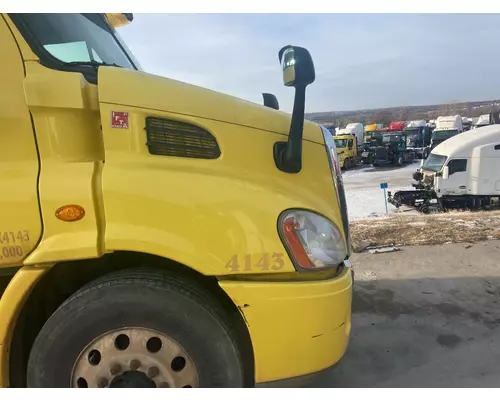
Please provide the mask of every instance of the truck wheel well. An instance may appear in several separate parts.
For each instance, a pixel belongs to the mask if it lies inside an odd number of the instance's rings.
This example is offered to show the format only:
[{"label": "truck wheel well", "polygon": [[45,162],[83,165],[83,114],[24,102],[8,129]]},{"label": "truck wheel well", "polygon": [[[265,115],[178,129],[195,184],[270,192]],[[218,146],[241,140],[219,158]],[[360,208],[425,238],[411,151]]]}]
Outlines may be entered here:
[{"label": "truck wheel well", "polygon": [[43,277],[30,294],[22,309],[14,329],[10,352],[10,387],[26,387],[26,368],[29,355],[36,337],[47,320],[58,307],[76,291],[90,282],[110,272],[116,271],[133,267],[144,266],[149,268],[168,269],[197,281],[207,289],[228,312],[231,317],[231,323],[238,333],[238,339],[245,369],[245,387],[251,387],[255,386],[254,375],[254,357],[252,344],[246,324],[238,309],[233,302],[219,286],[215,277],[207,277],[188,267],[171,260],[147,254],[123,251],[112,253],[98,259],[63,262],[57,264]]}]

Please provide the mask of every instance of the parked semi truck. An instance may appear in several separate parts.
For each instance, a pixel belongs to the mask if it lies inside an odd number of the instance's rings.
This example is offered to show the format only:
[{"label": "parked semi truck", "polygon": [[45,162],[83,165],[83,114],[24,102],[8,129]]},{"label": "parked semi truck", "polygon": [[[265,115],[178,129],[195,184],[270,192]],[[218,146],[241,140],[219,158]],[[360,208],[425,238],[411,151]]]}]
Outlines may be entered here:
[{"label": "parked semi truck", "polygon": [[328,130],[304,119],[306,87],[315,80],[314,65],[307,49],[288,45],[279,51],[284,84],[295,89],[293,115],[143,71],[114,28],[132,22],[132,14],[59,14],[1,14],[0,23],[1,72],[0,77],[0,318],[0,387],[243,387],[315,373],[336,364],[346,351],[351,325],[352,270],[349,263],[350,243],[346,202],[334,139]]},{"label": "parked semi truck", "polygon": [[407,139],[407,148],[414,151],[417,157],[424,159],[428,156],[431,139],[431,130],[424,120],[418,120],[416,121],[410,121],[403,130],[405,132]]},{"label": "parked semi truck", "polygon": [[361,147],[363,143],[364,137],[364,129],[363,124],[359,123],[349,123],[345,128],[341,129],[340,129],[336,132],[336,136],[345,135],[354,135],[357,142],[358,147]]},{"label": "parked semi truck", "polygon": [[352,167],[357,165],[361,159],[361,153],[362,148],[358,147],[357,141],[355,135],[336,135],[334,139],[338,155],[339,163],[340,167],[347,170]]},{"label": "parked semi truck", "polygon": [[383,128],[378,128],[377,130],[373,130],[368,133],[365,138],[361,154],[361,160],[363,164],[367,165],[371,165],[373,160],[373,155],[375,150],[378,146],[382,145],[382,138],[383,132],[388,130]]},{"label": "parked semi truck", "polygon": [[430,150],[434,149],[438,145],[448,139],[463,132],[462,118],[458,114],[453,116],[441,116],[436,119],[436,126],[432,133],[431,138]]},{"label": "parked semi truck", "polygon": [[405,121],[394,121],[389,124],[388,131],[403,131],[407,124],[407,122]]},{"label": "parked semi truck", "polygon": [[[406,162],[408,157],[410,157],[414,152],[409,152],[406,148],[406,143],[403,145],[399,143],[402,137],[406,141],[406,137],[402,131],[406,125],[406,121],[392,121],[387,128],[380,128],[376,131],[373,131],[370,141],[365,144],[361,157],[363,163],[377,166],[380,164],[394,163],[399,164],[399,156],[402,156],[402,163]],[[390,134],[393,133],[400,133],[400,135],[391,139]]]},{"label": "parked semi truck", "polygon": [[414,190],[397,191],[394,195],[388,192],[388,201],[397,207],[404,205],[415,208],[424,213],[460,208],[476,209],[489,206],[493,201],[500,201],[500,177],[498,173],[500,169],[500,127],[494,125],[476,129],[478,130],[472,134],[456,135],[435,147],[418,172],[413,174],[413,178],[418,182],[413,184]]},{"label": "parked semi truck", "polygon": [[365,131],[364,142],[366,143],[367,140],[371,137],[372,133],[373,132],[378,130],[379,128],[378,124],[369,124],[365,126]]},{"label": "parked semi truck", "polygon": [[479,116],[474,122],[471,129],[477,129],[486,126],[490,125],[490,114],[486,114]]},{"label": "parked semi truck", "polygon": [[391,164],[401,166],[405,163],[413,161],[415,157],[415,151],[412,149],[408,149],[407,144],[407,134],[403,131],[398,131],[394,132],[387,132],[382,134],[381,145],[374,148],[372,158],[372,165],[377,166],[381,164]]},{"label": "parked semi truck", "polygon": [[462,122],[463,130],[464,132],[470,130],[472,127],[472,119],[467,117],[462,117]]}]

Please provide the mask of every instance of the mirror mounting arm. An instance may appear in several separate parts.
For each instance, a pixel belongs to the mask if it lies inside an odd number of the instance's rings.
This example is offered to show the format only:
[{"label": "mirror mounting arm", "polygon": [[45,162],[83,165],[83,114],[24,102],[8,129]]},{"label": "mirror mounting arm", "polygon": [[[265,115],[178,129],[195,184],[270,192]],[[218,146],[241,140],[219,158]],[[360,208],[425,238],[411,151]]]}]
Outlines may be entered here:
[{"label": "mirror mounting arm", "polygon": [[287,142],[276,142],[274,146],[274,158],[276,165],[281,171],[289,173],[297,173],[301,171],[302,167],[302,141],[305,116],[305,101],[306,85],[297,85],[295,88],[295,96],[290,128],[289,134]]}]

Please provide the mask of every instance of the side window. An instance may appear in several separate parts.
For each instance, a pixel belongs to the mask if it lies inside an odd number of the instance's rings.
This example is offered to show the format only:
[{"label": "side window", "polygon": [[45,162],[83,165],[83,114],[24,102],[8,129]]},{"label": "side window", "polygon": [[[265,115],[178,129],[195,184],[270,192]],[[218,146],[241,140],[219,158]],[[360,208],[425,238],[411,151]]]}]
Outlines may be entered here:
[{"label": "side window", "polygon": [[348,142],[348,147],[351,148],[353,147],[353,139],[349,139]]},{"label": "side window", "polygon": [[451,175],[458,172],[465,172],[467,168],[467,160],[465,159],[454,159],[456,160],[452,160],[448,163],[449,171],[449,175]]}]

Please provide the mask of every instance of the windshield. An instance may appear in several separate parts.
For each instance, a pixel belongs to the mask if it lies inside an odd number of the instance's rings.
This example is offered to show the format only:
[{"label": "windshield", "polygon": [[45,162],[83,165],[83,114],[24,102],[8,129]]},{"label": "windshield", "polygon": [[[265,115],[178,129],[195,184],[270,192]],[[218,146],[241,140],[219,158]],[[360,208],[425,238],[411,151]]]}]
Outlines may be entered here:
[{"label": "windshield", "polygon": [[52,61],[43,59],[52,56],[60,62],[70,64],[109,64],[131,69],[137,69],[132,57],[122,45],[120,40],[115,31],[107,23],[103,14],[82,14],[48,13],[46,14],[15,14],[13,19],[19,19],[24,27],[29,33],[29,38],[27,38],[34,50],[41,48],[50,54],[49,56],[40,51],[37,52],[42,61]]},{"label": "windshield", "polygon": [[446,156],[438,155],[431,153],[425,161],[422,167],[425,170],[436,172],[440,171],[444,164],[447,158]]},{"label": "windshield", "polygon": [[420,133],[418,132],[413,132],[409,131],[411,132],[405,132],[408,139],[413,140],[415,140],[419,138],[420,137]]},{"label": "windshield", "polygon": [[419,127],[415,128],[405,128],[404,133],[409,137],[415,137],[421,133],[422,129]]},{"label": "windshield", "polygon": [[384,143],[395,142],[399,141],[401,136],[393,134],[388,134],[390,135],[383,135],[382,140]]},{"label": "windshield", "polygon": [[432,135],[432,139],[435,140],[440,140],[447,139],[457,134],[458,134],[458,130],[444,130],[440,131],[434,131]]},{"label": "windshield", "polygon": [[335,144],[337,148],[343,148],[347,147],[347,139],[333,139],[335,140]]}]

